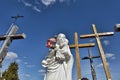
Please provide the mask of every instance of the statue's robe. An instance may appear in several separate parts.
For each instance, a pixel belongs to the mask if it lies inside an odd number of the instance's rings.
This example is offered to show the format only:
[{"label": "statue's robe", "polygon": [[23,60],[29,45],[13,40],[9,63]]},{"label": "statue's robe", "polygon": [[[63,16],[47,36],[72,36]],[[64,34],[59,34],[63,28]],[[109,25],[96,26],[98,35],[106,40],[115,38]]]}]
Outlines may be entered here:
[{"label": "statue's robe", "polygon": [[[62,48],[55,51],[55,53],[56,54],[54,56],[49,58],[48,56],[44,61],[43,59],[43,63],[42,61],[44,67],[46,67],[46,73],[44,79],[45,80],[72,80],[72,73],[73,61],[73,57],[69,48],[68,44],[65,44]],[[51,53],[49,54],[55,54]],[[52,62],[50,62],[51,59]]]}]

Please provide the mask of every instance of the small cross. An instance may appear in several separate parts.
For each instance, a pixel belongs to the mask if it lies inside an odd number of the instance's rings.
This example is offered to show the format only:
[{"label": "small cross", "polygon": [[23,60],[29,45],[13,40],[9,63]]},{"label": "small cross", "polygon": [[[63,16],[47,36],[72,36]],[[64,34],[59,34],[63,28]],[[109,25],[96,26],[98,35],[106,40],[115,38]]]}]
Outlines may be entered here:
[{"label": "small cross", "polygon": [[14,24],[16,22],[18,18],[23,18],[25,16],[21,16],[18,14],[15,16],[10,17],[14,19]]},{"label": "small cross", "polygon": [[88,60],[90,60],[91,72],[93,80],[97,80],[95,69],[93,63],[93,59],[96,58],[100,58],[100,56],[92,56],[92,54],[89,48],[88,49],[88,55],[90,56],[82,58],[82,60],[90,59]]}]

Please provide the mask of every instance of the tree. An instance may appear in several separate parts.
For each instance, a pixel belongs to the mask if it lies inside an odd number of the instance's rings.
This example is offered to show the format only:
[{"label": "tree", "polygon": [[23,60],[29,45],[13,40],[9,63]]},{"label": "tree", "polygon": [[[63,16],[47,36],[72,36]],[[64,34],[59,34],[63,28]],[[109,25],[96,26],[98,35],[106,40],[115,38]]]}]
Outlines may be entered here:
[{"label": "tree", "polygon": [[3,72],[2,80],[19,80],[18,75],[18,64],[16,62],[12,62],[14,63],[11,63],[7,70]]}]

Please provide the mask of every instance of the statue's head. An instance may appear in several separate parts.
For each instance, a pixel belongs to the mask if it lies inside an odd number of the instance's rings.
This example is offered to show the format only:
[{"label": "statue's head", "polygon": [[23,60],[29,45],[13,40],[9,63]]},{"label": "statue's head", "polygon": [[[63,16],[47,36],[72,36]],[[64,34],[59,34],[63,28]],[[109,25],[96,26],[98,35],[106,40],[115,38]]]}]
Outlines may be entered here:
[{"label": "statue's head", "polygon": [[65,34],[61,33],[59,35],[58,33],[57,40],[57,44],[62,47],[63,46],[67,44],[68,44],[68,40],[66,38]]},{"label": "statue's head", "polygon": [[58,34],[57,38],[66,38],[65,34],[61,33],[59,34]]}]

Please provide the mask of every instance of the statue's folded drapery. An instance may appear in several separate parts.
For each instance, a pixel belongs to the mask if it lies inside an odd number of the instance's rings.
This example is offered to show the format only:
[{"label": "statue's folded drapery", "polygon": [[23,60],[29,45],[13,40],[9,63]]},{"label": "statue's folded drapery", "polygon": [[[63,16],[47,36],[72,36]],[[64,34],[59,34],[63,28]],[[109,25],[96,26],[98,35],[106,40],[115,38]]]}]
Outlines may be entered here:
[{"label": "statue's folded drapery", "polygon": [[42,64],[45,68],[46,66],[46,73],[44,79],[45,80],[72,80],[72,73],[73,61],[73,57],[70,50],[68,45],[68,41],[65,36],[64,34],[59,34],[57,38],[56,46],[57,45],[59,45],[59,48],[51,50],[49,53],[48,57],[46,57],[46,59],[42,61]]}]

